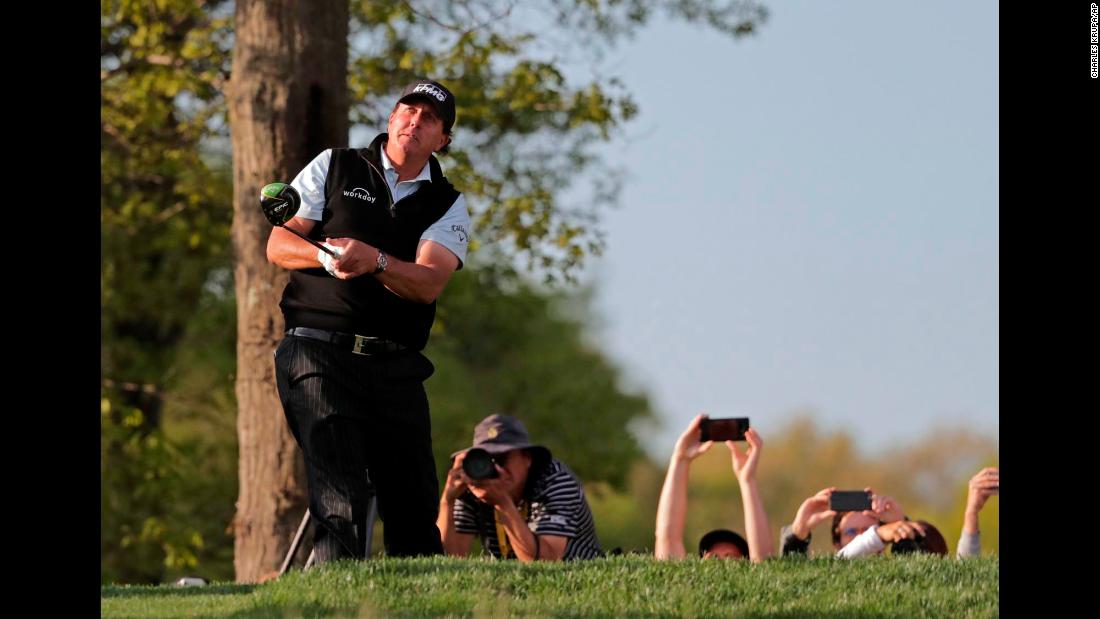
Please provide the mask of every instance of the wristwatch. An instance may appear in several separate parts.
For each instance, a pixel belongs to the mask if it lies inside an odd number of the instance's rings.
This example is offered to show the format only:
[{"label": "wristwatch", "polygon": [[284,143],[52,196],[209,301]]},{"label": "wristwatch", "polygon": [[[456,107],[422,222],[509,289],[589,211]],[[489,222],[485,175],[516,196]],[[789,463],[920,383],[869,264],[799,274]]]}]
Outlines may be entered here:
[{"label": "wristwatch", "polygon": [[383,272],[388,267],[388,261],[386,256],[383,251],[379,250],[378,253],[377,261],[375,270],[370,274],[374,275]]}]

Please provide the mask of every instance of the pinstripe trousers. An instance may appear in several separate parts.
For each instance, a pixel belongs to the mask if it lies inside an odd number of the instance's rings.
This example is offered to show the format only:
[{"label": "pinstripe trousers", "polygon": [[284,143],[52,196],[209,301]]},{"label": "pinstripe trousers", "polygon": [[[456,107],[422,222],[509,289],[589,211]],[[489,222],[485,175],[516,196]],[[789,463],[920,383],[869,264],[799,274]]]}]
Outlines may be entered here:
[{"label": "pinstripe trousers", "polygon": [[304,454],[309,492],[309,507],[315,527],[314,545],[316,562],[363,556],[370,484],[374,486],[383,523],[384,544],[387,556],[442,554],[440,535],[436,523],[439,489],[432,449],[429,407],[423,383],[435,370],[425,355],[412,351],[364,356],[330,343],[288,334],[275,351],[276,380],[287,423]]}]

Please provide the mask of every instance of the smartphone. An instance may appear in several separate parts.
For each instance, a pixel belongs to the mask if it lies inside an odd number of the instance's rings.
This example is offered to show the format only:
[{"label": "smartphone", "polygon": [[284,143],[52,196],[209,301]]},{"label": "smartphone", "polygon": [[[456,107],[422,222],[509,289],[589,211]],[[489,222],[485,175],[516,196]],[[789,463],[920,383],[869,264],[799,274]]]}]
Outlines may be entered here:
[{"label": "smartphone", "polygon": [[853,491],[842,491],[838,490],[833,492],[830,497],[829,506],[829,510],[842,511],[862,511],[872,509],[871,493],[863,490]]},{"label": "smartphone", "polygon": [[749,418],[723,418],[709,419],[703,419],[701,426],[701,442],[712,441],[723,441],[727,440],[740,441],[745,441],[744,435],[749,426]]}]

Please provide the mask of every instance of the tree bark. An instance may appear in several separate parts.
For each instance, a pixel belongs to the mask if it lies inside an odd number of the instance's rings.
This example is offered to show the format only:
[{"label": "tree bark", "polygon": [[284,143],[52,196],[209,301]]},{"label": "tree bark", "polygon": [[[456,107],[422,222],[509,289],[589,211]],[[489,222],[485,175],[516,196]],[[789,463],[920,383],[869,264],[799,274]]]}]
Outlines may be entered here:
[{"label": "tree bark", "polygon": [[272,181],[288,182],[323,149],[347,145],[349,117],[347,80],[349,4],[346,0],[237,0],[235,12],[236,37],[231,78],[226,89],[232,143],[234,183],[232,236],[235,253],[235,285],[238,312],[236,393],[238,401],[239,495],[233,527],[235,538],[235,569],[237,582],[254,582],[280,565],[305,508],[307,494],[301,453],[287,427],[274,382],[273,350],[283,337],[284,323],[278,304],[289,275],[266,260],[266,243],[271,228],[258,207],[260,187]]}]

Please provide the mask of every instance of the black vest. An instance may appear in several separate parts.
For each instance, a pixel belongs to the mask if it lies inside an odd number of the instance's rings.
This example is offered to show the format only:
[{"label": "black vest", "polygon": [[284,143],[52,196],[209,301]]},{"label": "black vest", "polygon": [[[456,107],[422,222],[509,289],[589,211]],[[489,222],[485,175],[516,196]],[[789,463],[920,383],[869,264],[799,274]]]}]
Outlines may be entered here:
[{"label": "black vest", "polygon": [[[320,222],[316,222],[308,236],[320,242],[326,238],[349,237],[365,242],[402,261],[414,262],[419,241],[424,231],[444,215],[460,195],[445,178],[435,157],[429,159],[431,182],[421,184],[417,191],[395,204],[385,179],[380,152],[388,136],[383,132],[366,149],[333,149],[325,187],[326,205]],[[423,350],[435,317],[435,303],[427,304],[404,300],[384,287],[375,277],[366,274],[349,280],[336,279],[321,268],[292,270],[280,304],[287,328],[300,326],[384,338],[403,344],[414,350]]]}]

